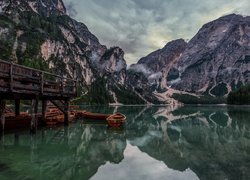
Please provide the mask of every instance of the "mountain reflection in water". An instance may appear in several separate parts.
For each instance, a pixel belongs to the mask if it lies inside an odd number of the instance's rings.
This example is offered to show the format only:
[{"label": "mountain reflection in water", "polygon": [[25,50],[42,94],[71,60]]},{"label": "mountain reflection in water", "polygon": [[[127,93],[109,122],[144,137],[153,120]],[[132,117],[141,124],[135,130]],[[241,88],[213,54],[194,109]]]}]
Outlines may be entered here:
[{"label": "mountain reflection in water", "polygon": [[250,175],[250,107],[196,106],[173,107],[169,106],[163,107],[152,106],[147,107],[143,106],[124,106],[118,107],[92,106],[82,107],[93,112],[111,113],[115,110],[127,115],[127,121],[125,126],[121,129],[116,129],[108,128],[106,124],[80,121],[67,127],[47,128],[38,131],[37,135],[31,135],[27,132],[8,133],[1,136],[0,155],[0,179],[93,179],[210,179],[243,179],[247,179]]}]

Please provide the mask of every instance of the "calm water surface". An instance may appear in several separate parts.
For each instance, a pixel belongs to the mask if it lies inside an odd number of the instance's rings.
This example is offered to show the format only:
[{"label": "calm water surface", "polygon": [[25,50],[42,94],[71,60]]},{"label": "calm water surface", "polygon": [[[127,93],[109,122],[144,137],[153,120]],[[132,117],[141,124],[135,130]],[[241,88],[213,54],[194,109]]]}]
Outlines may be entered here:
[{"label": "calm water surface", "polygon": [[38,131],[36,135],[31,135],[27,132],[6,133],[1,136],[0,153],[0,179],[24,179],[28,180],[35,179],[43,180],[56,179],[94,179],[111,179],[115,180],[122,179],[130,180],[135,179],[141,180],[152,179],[172,179],[176,180],[181,179],[250,179],[250,107],[195,106],[175,107],[159,107],[131,106],[123,107],[87,106],[81,108],[95,112],[110,113],[117,111],[124,113],[127,117],[127,121],[124,127],[120,129],[113,129],[102,123],[81,120],[67,127],[45,128]]}]

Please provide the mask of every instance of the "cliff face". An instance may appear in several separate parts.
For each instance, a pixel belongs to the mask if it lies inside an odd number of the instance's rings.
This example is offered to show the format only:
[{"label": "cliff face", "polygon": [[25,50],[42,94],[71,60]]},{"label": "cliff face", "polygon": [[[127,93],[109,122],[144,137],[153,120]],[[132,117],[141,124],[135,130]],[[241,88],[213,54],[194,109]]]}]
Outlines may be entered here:
[{"label": "cliff face", "polygon": [[[88,29],[85,25],[74,20],[67,16],[65,6],[61,0],[39,0],[19,1],[3,0],[1,5],[2,9],[1,18],[4,23],[1,23],[0,35],[2,43],[9,46],[3,46],[1,50],[3,52],[7,52],[0,58],[7,60],[11,60],[22,64],[29,59],[36,62],[38,58],[44,60],[49,64],[49,66],[55,73],[63,75],[73,76],[73,70],[76,66],[77,74],[80,79],[85,81],[85,84],[90,85],[95,79],[95,68],[92,67],[91,57],[95,56],[100,59],[107,49],[106,47],[100,44],[98,40]],[[7,39],[11,39],[8,43]]]},{"label": "cliff face", "polygon": [[[149,55],[140,59],[137,64],[132,64],[128,70],[127,83],[131,86],[138,92],[147,97],[151,97],[155,95],[154,93],[160,93],[164,92],[168,90],[167,83],[167,76],[170,69],[174,63],[178,61],[186,47],[187,43],[182,39],[177,40],[173,41],[166,44],[165,47],[149,54]],[[164,102],[167,100],[169,103],[169,97],[165,96],[160,100]],[[153,99],[146,98],[150,101]],[[157,99],[159,100],[157,96],[156,100]]]},{"label": "cliff face", "polygon": [[32,11],[44,16],[48,17],[52,15],[65,15],[66,13],[66,9],[62,0],[30,0],[26,1],[20,0],[2,0],[0,5],[1,5],[2,8],[1,9],[7,14],[13,14],[18,15],[18,13],[26,11]]},{"label": "cliff face", "polygon": [[233,14],[221,18],[204,25],[194,37],[187,43],[182,40],[178,40],[170,42],[162,49],[158,50],[139,60],[137,64],[131,66],[128,72],[127,82],[139,91],[146,90],[159,99],[167,101],[174,95],[185,95],[185,99],[191,97],[193,102],[199,96],[205,97],[206,104],[210,97],[227,97],[231,91],[239,87],[250,83],[250,17],[245,17]]},{"label": "cliff face", "polygon": [[[92,85],[105,79],[112,84],[124,85],[126,74],[126,63],[124,59],[124,51],[118,47],[114,47],[109,49],[104,45],[100,44],[96,36],[89,31],[86,25],[75,20],[68,16],[62,0],[30,0],[26,1],[18,0],[2,0],[0,3],[0,53],[0,59],[11,61],[21,64],[52,71],[54,73],[72,78],[75,70],[82,87],[80,91],[84,94],[94,94]],[[100,95],[105,94],[110,98],[104,100],[102,103],[114,102],[115,96],[111,86],[105,86],[102,92],[98,92]],[[93,102],[90,97],[89,101]]]},{"label": "cliff face", "polygon": [[193,92],[199,94],[207,94],[211,96],[227,96],[229,92],[237,87],[250,83],[250,17],[245,17],[233,14],[221,18],[204,25],[195,36],[188,44],[185,50],[179,60],[175,62],[168,75],[168,85],[176,89],[189,92]]},{"label": "cliff face", "polygon": [[[146,84],[147,84],[151,86],[156,86],[161,89],[166,88],[166,76],[168,72],[174,63],[179,60],[180,57],[182,53],[185,49],[187,44],[183,39],[180,39],[167,43],[164,48],[158,50],[151,53],[145,57],[141,58],[138,62],[137,64],[131,65],[130,69],[129,69],[131,73],[130,73],[128,77],[128,80],[134,87],[139,86],[137,87],[142,86],[140,81],[145,81],[141,83]],[[143,79],[137,79],[134,77],[140,73],[144,76],[144,80]]]},{"label": "cliff face", "polygon": [[109,49],[100,43],[96,36],[89,31],[85,24],[78,22],[67,15],[67,11],[62,0],[30,0],[26,1],[18,0],[1,0],[0,5],[0,59],[16,62],[20,64],[51,71],[60,75],[73,77],[74,70],[81,84],[80,91],[84,97],[85,102],[98,103],[118,102],[127,103],[155,103],[164,102],[171,103],[175,94],[182,94],[196,96],[205,95],[211,97],[225,97],[233,90],[243,85],[250,83],[250,17],[245,17],[233,14],[218,19],[203,26],[195,36],[188,43],[181,39],[170,42],[164,47],[139,60],[137,64],[131,65],[127,70],[127,65],[124,59],[124,53],[122,49],[118,47],[113,47]]}]

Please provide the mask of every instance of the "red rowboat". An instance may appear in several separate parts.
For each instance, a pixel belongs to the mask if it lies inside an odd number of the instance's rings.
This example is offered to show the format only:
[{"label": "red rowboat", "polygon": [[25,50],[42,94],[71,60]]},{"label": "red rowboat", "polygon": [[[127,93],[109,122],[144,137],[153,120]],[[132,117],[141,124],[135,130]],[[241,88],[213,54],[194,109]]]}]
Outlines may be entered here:
[{"label": "red rowboat", "polygon": [[111,115],[109,114],[103,114],[95,113],[87,112],[88,111],[84,112],[83,111],[82,116],[86,119],[90,119],[101,120],[105,120]]},{"label": "red rowboat", "polygon": [[111,115],[106,119],[108,123],[109,126],[114,127],[119,127],[125,122],[126,118],[126,116],[120,113],[116,113],[116,114]]}]

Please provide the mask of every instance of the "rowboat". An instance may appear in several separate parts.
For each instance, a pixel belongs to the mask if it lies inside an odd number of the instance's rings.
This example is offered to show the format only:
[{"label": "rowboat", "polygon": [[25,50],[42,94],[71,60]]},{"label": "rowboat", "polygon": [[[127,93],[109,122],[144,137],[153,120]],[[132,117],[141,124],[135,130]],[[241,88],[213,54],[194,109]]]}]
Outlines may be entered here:
[{"label": "rowboat", "polygon": [[108,123],[109,126],[114,127],[119,127],[125,122],[126,118],[126,116],[120,113],[116,113],[116,114],[111,115],[106,119]]},{"label": "rowboat", "polygon": [[78,119],[83,117],[83,114],[87,111],[83,110],[72,110],[70,111],[75,113],[75,118]]},{"label": "rowboat", "polygon": [[[32,117],[27,113],[25,112],[21,112],[19,116],[18,114],[16,117],[15,113],[10,112],[3,114],[5,115],[4,128],[6,130],[12,130],[21,129],[30,128],[31,122]],[[1,122],[0,124],[0,128],[3,128],[3,126]]]},{"label": "rowboat", "polygon": [[[64,123],[64,115],[63,113],[59,113],[57,114],[47,114],[45,120],[47,125],[53,125],[60,124]],[[69,122],[73,122],[75,119],[75,114],[72,112],[70,112],[69,115]]]},{"label": "rowboat", "polygon": [[110,116],[112,115],[108,114],[102,114],[96,113],[86,112],[88,111],[84,112],[83,111],[82,115],[85,119],[89,119],[100,120],[105,120]]}]

